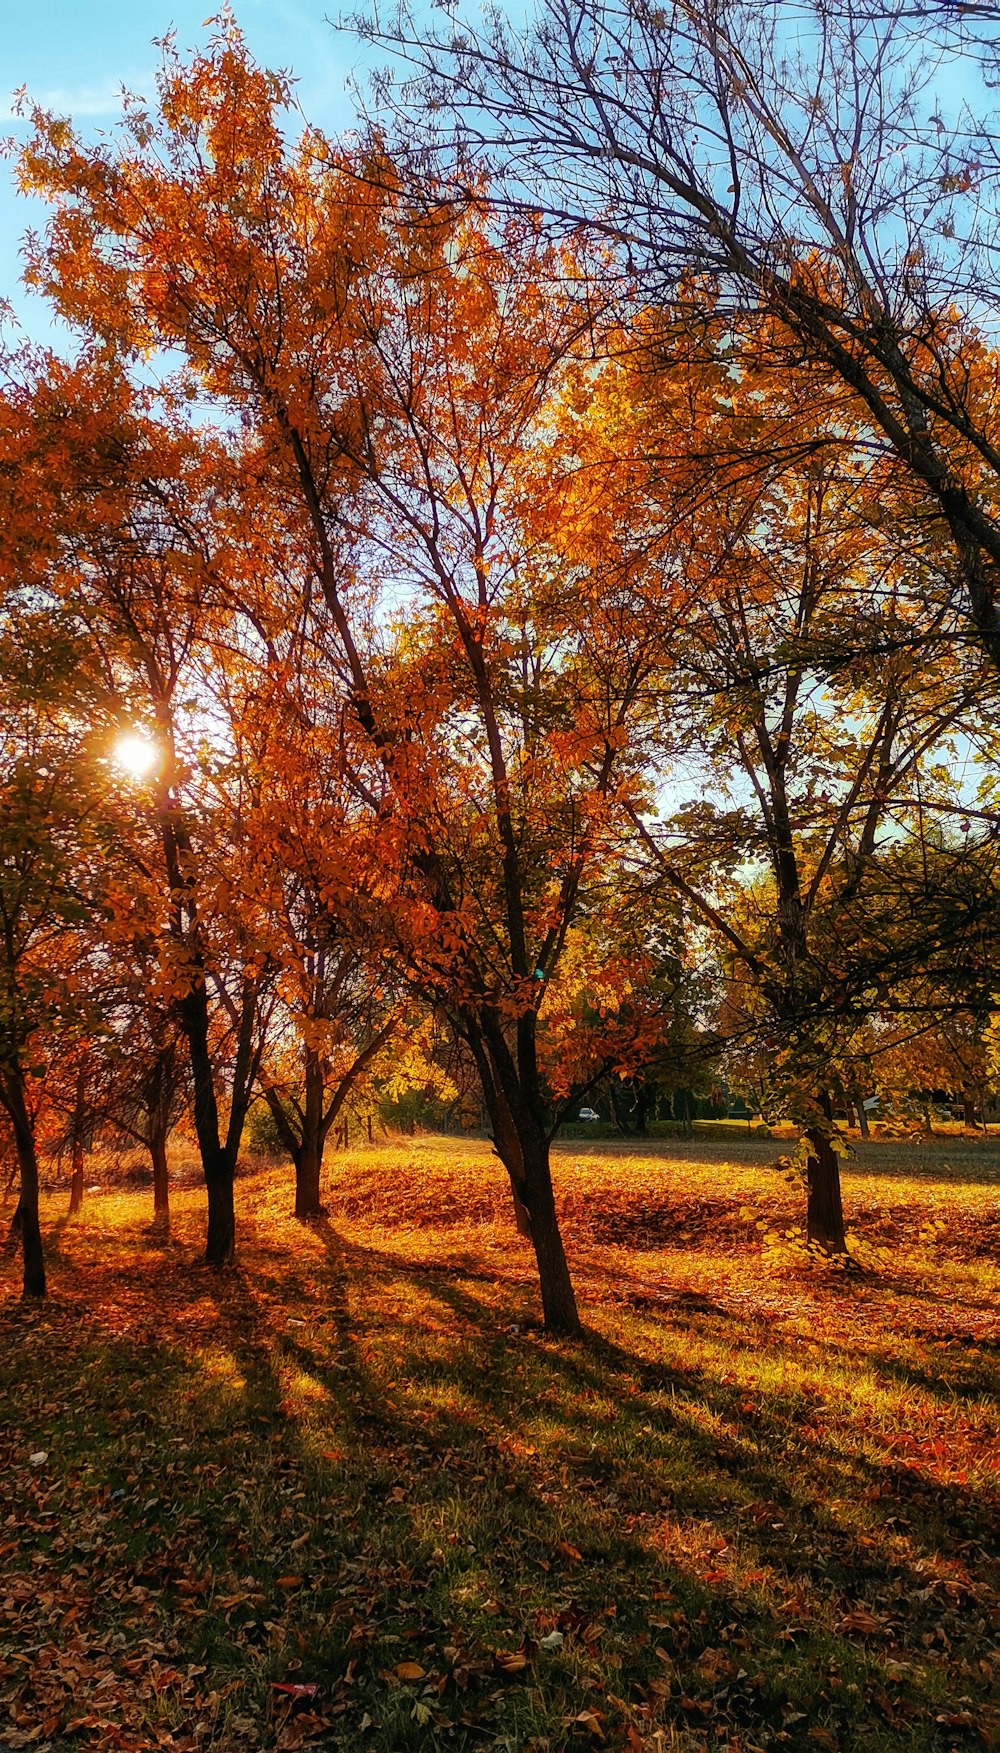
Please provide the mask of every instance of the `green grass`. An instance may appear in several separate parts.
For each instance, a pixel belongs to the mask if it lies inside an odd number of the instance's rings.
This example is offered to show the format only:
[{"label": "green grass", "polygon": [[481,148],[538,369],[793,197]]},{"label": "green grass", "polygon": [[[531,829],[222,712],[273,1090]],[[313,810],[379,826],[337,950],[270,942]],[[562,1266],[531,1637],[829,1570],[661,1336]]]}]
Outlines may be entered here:
[{"label": "green grass", "polygon": [[[333,1160],[329,1220],[311,1230],[290,1221],[288,1175],[274,1169],[240,1181],[240,1265],[222,1277],[200,1269],[201,1196],[177,1193],[172,1242],[152,1241],[146,1197],[99,1195],[70,1223],[62,1194],[49,1199],[50,1303],[25,1309],[7,1272],[0,1367],[0,1746],[39,1749],[477,1748],[850,1749],[948,1750],[996,1745],[997,1488],[996,1151],[961,1158],[961,1172],[908,1167],[901,1149],[848,1170],[845,1195],[856,1222],[888,1251],[877,1271],[850,1279],[767,1254],[740,1212],[749,1202],[779,1225],[796,1217],[796,1194],[759,1165],[566,1147],[555,1166],[588,1336],[574,1345],[541,1333],[531,1257],[515,1239],[496,1172],[482,1145],[422,1140]],[[318,1688],[297,1698],[272,1683]]]}]

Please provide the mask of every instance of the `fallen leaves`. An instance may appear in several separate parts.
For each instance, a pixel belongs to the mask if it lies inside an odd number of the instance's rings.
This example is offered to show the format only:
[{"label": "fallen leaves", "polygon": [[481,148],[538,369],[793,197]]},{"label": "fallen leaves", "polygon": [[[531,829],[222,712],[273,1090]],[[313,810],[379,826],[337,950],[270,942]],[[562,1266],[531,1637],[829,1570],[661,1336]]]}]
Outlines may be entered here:
[{"label": "fallen leaves", "polygon": [[[920,1735],[970,1737],[995,1675],[981,1664],[996,1587],[982,1536],[996,1432],[983,1387],[990,1362],[955,1338],[928,1351],[904,1332],[910,1304],[876,1282],[836,1288],[739,1278],[724,1248],[712,1282],[691,1248],[678,1278],[640,1254],[582,1255],[589,1315],[602,1334],[571,1365],[526,1319],[515,1263],[472,1226],[388,1237],[355,1232],[325,1279],[319,1240],[275,1216],[283,1184],[269,1177],[242,1273],[207,1292],[205,1277],[130,1251],[109,1227],[90,1261],[61,1260],[62,1300],[30,1321],[16,1304],[0,1305],[0,1480],[17,1495],[0,1527],[0,1747],[37,1749],[47,1733],[90,1753],[199,1753],[223,1721],[234,1753],[419,1744],[448,1736],[655,1751],[659,1730],[673,1724],[693,1745],[758,1747],[777,1731],[827,1753],[858,1742],[866,1716],[900,1750]],[[297,1414],[274,1416],[302,1371],[333,1388]],[[418,1249],[454,1247],[460,1232],[467,1266],[428,1274]],[[857,1696],[816,1661],[822,1647],[867,1677]],[[792,1720],[779,1673],[816,1696],[817,1712]],[[205,1647],[225,1651],[226,1686],[217,1685]],[[713,1222],[708,1212],[690,1229],[707,1251]],[[656,1292],[637,1314],[631,1287],[645,1280]],[[613,1199],[643,1198],[643,1172]],[[302,1308],[335,1310],[329,1320],[298,1321]],[[413,1197],[433,1201],[437,1170]],[[923,1676],[947,1677],[948,1701]],[[942,1325],[959,1306],[941,1300]]]}]

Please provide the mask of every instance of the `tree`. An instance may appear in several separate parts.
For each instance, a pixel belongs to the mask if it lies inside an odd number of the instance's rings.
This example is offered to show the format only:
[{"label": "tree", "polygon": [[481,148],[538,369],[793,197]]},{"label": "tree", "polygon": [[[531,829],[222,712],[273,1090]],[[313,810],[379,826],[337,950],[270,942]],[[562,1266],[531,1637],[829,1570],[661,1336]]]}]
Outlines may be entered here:
[{"label": "tree", "polygon": [[[11,589],[29,583],[75,633],[88,666],[117,711],[107,725],[104,753],[109,791],[117,785],[118,824],[106,930],[120,951],[130,943],[148,974],[154,944],[157,983],[177,1010],[190,1060],[196,1130],[208,1197],[206,1259],[217,1266],[231,1259],[235,1245],[233,1176],[257,1058],[266,979],[250,947],[237,977],[239,913],[232,913],[223,979],[213,937],[212,897],[228,910],[230,893],[212,859],[240,863],[240,843],[226,839],[225,810],[207,793],[205,744],[212,708],[205,681],[232,632],[231,589],[217,527],[224,522],[230,478],[224,447],[185,420],[186,399],[174,388],[132,384],[114,352],[90,348],[70,362],[28,349],[8,361],[8,386],[2,409],[3,477],[8,515],[1,562]],[[230,1024],[233,1032],[232,1079],[223,1122],[217,1088],[217,1050]]]},{"label": "tree", "polygon": [[0,823],[0,1103],[12,1130],[19,1174],[19,1195],[13,1228],[22,1243],[24,1296],[45,1296],[46,1277],[39,1220],[39,1173],[36,1140],[37,1095],[50,1057],[58,1053],[60,1039],[88,1026],[88,1007],[80,931],[92,906],[98,851],[91,829],[97,798],[84,715],[87,700],[73,674],[77,653],[71,640],[21,618],[13,638],[7,613],[0,628]]},{"label": "tree", "polygon": [[[232,23],[190,67],[167,61],[157,122],[133,110],[121,145],[85,148],[63,124],[43,117],[21,163],[24,180],[58,204],[32,273],[64,314],[109,347],[178,347],[202,391],[242,422],[242,541],[261,530],[296,553],[300,589],[315,603],[343,707],[355,784],[405,880],[381,905],[409,982],[446,1011],[476,1060],[499,1151],[531,1227],[547,1323],[570,1332],[579,1323],[555,1213],[537,1054],[538,1013],[588,878],[612,850],[622,794],[636,791],[626,745],[640,696],[647,625],[621,582],[607,591],[595,570],[567,564],[552,539],[575,467],[574,443],[591,382],[587,264],[541,245],[529,226],[498,233],[403,184],[378,148],[351,161],[310,129],[290,152],[277,122],[288,86],[253,66]],[[397,593],[391,650],[372,605],[379,576]]]},{"label": "tree", "polygon": [[[927,561],[926,540],[906,544],[906,503],[895,513],[891,476],[858,467],[846,423],[840,450],[827,446],[808,390],[761,371],[754,337],[746,354],[739,334],[708,305],[688,429],[678,431],[673,352],[678,325],[652,315],[617,374],[616,421],[602,424],[605,441],[646,483],[634,495],[668,525],[686,494],[691,454],[710,450],[715,433],[727,454],[748,455],[755,443],[771,463],[750,473],[720,469],[712,516],[704,515],[686,560],[688,590],[685,637],[664,649],[658,677],[661,760],[666,773],[699,753],[700,798],[634,822],[652,865],[708,938],[724,974],[726,1005],[717,1025],[744,1057],[751,1040],[769,1056],[771,1101],[803,1123],[808,1145],[808,1239],[829,1253],[844,1253],[845,1233],[838,1168],[832,1141],[832,1094],[852,1095],[855,1043],[881,992],[902,982],[923,961],[926,937],[953,938],[937,908],[917,905],[912,882],[893,895],[902,862],[890,849],[918,832],[924,809],[961,807],[943,758],[955,729],[989,717],[997,681],[978,653],[942,655],[932,672],[912,631]],[[718,336],[714,362],[707,338]]]},{"label": "tree", "polygon": [[[1000,462],[995,391],[997,114],[955,101],[972,54],[980,57],[989,91],[1000,63],[1000,23],[994,8],[901,0],[721,0],[632,5],[625,0],[541,0],[534,18],[521,28],[495,10],[480,31],[468,23],[428,33],[405,8],[390,31],[361,20],[359,29],[408,63],[412,81],[403,91],[406,139],[414,139],[412,98],[421,121],[416,140],[437,139],[436,161],[464,167],[455,184],[466,190],[488,171],[507,208],[537,207],[560,229],[589,228],[610,245],[625,306],[670,300],[692,276],[711,284],[732,312],[757,317],[770,361],[810,385],[834,443],[841,418],[863,428],[862,454],[886,461],[950,549],[949,592],[992,663],[1000,664]],[[387,74],[382,95],[395,97]]]},{"label": "tree", "polygon": [[159,991],[154,948],[139,945],[133,962],[120,969],[118,990],[110,993],[104,1004],[105,1033],[94,1075],[97,1081],[96,1099],[102,1125],[120,1137],[148,1149],[152,1171],[154,1224],[167,1234],[170,1218],[168,1139],[173,1126],[181,1119],[189,1099],[189,1065],[185,1063],[184,1044],[175,1008]]}]

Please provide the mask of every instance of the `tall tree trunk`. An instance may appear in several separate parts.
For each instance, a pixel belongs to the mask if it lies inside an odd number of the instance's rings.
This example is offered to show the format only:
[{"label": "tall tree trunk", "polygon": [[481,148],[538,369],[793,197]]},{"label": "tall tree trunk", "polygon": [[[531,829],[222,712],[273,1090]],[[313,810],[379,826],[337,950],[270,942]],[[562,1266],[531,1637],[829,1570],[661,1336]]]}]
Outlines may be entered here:
[{"label": "tall tree trunk", "polygon": [[86,1075],[82,1065],[77,1077],[72,1133],[71,1183],[69,1215],[74,1215],[82,1209],[84,1194],[84,1142]]},{"label": "tall tree trunk", "polygon": [[[192,848],[184,815],[169,785],[163,785],[160,820],[166,870],[176,909],[175,924],[178,940],[188,955],[191,984],[178,1005],[179,1020],[188,1045],[192,1076],[194,1121],[207,1193],[208,1213],[205,1259],[208,1265],[223,1267],[235,1255],[235,1223],[233,1181],[236,1151],[222,1144],[209,1045],[209,1005],[205,965],[198,922],[195,886],[184,862],[192,858]],[[158,718],[167,747],[173,749],[173,730],[168,703],[161,698],[156,701]],[[230,1115],[230,1134],[235,1131],[237,1146],[246,1105],[239,1115]],[[240,1035],[239,1049],[246,1045]]]},{"label": "tall tree trunk", "polygon": [[294,1156],[296,1178],[295,1217],[303,1222],[322,1215],[320,1191],[324,1137],[324,1082],[322,1064],[313,1049],[307,1047],[305,1062],[304,1100],[301,1112],[302,1117],[301,1138]]},{"label": "tall tree trunk", "polygon": [[[529,1236],[535,1252],[546,1330],[574,1337],[580,1333],[580,1320],[556,1214],[550,1167],[549,1143],[543,1122],[530,1041],[521,1043],[521,1076],[515,1068],[496,1016],[482,1011],[477,1019],[467,1018],[466,1035],[480,1074],[482,1091],[493,1125],[495,1147],[509,1174],[518,1229]],[[520,1022],[526,1033],[532,1022],[522,1018]]]},{"label": "tall tree trunk", "polygon": [[181,1001],[180,1013],[189,1049],[194,1091],[194,1119],[208,1198],[208,1216],[205,1258],[207,1264],[221,1268],[233,1259],[235,1252],[235,1221],[233,1183],[233,1162],[221,1144],[218,1112],[208,1042],[208,997],[203,975],[198,974],[190,990]]},{"label": "tall tree trunk", "polygon": [[575,1337],[580,1331],[580,1319],[556,1213],[547,1139],[532,1136],[526,1139],[522,1136],[521,1145],[527,1208],[541,1291],[545,1327],[550,1332]]},{"label": "tall tree trunk", "polygon": [[296,1182],[295,1205],[295,1217],[301,1221],[308,1221],[322,1215],[321,1187],[322,1151],[314,1140],[309,1146],[303,1144],[296,1153],[295,1164]]},{"label": "tall tree trunk", "polygon": [[25,1099],[19,1066],[3,1074],[3,1101],[12,1124],[20,1177],[19,1200],[14,1222],[18,1227],[23,1259],[23,1297],[44,1297],[46,1293],[46,1278],[39,1220],[39,1175],[33,1128]]},{"label": "tall tree trunk", "polygon": [[147,1110],[149,1126],[149,1147],[153,1169],[154,1222],[165,1228],[169,1226],[169,1177],[167,1155],[167,1143],[169,1131],[169,1097],[167,1068],[168,1050],[164,1049],[158,1053],[151,1070],[147,1088]]},{"label": "tall tree trunk", "polygon": [[[846,1238],[842,1205],[839,1160],[826,1131],[816,1126],[806,1132],[809,1148],[807,1162],[807,1238],[829,1255],[846,1254]],[[823,1097],[823,1103],[829,1118],[829,1100]]]},{"label": "tall tree trunk", "polygon": [[218,1168],[211,1178],[206,1174],[206,1184],[208,1199],[208,1216],[205,1258],[207,1264],[220,1268],[233,1260],[235,1253],[234,1183],[232,1165],[225,1161],[221,1152]]},{"label": "tall tree trunk", "polygon": [[532,1225],[527,1203],[528,1196],[520,1140],[506,1104],[492,1091],[486,1106],[491,1115],[496,1152],[508,1172],[517,1231],[526,1240],[533,1241]]},{"label": "tall tree trunk", "polygon": [[75,1215],[82,1209],[84,1198],[84,1154],[82,1141],[74,1137],[72,1149],[72,1164],[69,1215]]},{"label": "tall tree trunk", "polygon": [[863,1096],[860,1089],[855,1093],[855,1104],[858,1117],[858,1122],[862,1139],[867,1141],[870,1136],[870,1130],[867,1112],[865,1108]]},{"label": "tall tree trunk", "polygon": [[167,1154],[167,1131],[165,1127],[156,1126],[151,1132],[149,1147],[152,1161],[153,1176],[154,1218],[164,1225],[169,1224],[169,1176]]}]

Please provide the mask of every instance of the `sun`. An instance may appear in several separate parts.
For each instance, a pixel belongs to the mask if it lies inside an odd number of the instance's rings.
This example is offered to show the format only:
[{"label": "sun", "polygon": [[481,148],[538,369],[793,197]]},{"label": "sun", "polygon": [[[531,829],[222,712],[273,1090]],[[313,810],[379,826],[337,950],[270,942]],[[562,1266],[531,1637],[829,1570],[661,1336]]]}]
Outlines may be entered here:
[{"label": "sun", "polygon": [[121,736],[117,741],[114,748],[114,758],[116,765],[131,777],[138,779],[146,777],[153,769],[158,759],[158,751],[155,744],[141,732],[130,732]]}]

